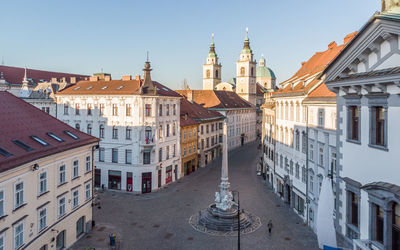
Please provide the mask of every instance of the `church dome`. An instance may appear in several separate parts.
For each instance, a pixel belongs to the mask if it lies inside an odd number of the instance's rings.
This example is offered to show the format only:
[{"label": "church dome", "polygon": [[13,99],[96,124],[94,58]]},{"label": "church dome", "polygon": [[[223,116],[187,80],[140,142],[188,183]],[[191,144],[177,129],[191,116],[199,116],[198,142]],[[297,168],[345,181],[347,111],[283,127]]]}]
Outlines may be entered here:
[{"label": "church dome", "polygon": [[262,56],[259,62],[259,65],[256,70],[256,77],[259,77],[272,79],[276,79],[276,77],[273,71],[269,68],[265,66],[265,60],[263,56]]}]

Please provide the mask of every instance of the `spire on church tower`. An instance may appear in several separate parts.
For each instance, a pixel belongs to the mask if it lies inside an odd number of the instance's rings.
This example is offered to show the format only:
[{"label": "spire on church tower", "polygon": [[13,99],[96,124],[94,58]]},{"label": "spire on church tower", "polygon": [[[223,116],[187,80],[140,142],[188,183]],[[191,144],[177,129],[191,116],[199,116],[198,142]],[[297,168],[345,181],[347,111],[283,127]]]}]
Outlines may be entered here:
[{"label": "spire on church tower", "polygon": [[23,98],[25,97],[29,97],[30,93],[31,95],[31,90],[29,90],[28,84],[29,82],[27,76],[27,69],[25,66],[24,77],[22,82],[22,86],[18,96]]},{"label": "spire on church tower", "polygon": [[206,90],[214,90],[217,84],[221,82],[221,64],[218,63],[218,57],[215,51],[214,37],[214,33],[212,33],[210,48],[208,55],[206,59],[206,64],[203,65],[203,89]]},{"label": "spire on church tower", "polygon": [[250,47],[250,43],[248,35],[248,27],[246,27],[246,37],[244,41],[244,45],[241,53],[244,54],[252,54],[252,51]]},{"label": "spire on church tower", "polygon": [[148,51],[147,54],[147,59],[145,63],[143,71],[144,71],[144,78],[143,83],[141,87],[140,92],[142,94],[152,95],[156,95],[157,93],[157,89],[155,85],[153,83],[151,79],[151,73],[150,73],[152,69],[151,68],[148,56]]}]

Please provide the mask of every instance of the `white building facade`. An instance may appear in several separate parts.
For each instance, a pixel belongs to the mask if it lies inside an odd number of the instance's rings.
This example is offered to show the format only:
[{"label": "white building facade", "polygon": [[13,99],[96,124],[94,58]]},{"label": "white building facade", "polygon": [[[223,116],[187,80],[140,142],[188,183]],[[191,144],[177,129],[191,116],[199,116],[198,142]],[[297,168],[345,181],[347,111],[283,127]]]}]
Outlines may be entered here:
[{"label": "white building facade", "polygon": [[100,146],[95,158],[96,172],[96,185],[110,189],[126,191],[147,193],[160,188],[180,178],[180,134],[179,130],[180,96],[175,92],[156,82],[151,81],[150,74],[150,64],[146,62],[144,83],[140,78],[133,80],[127,75],[121,80],[110,80],[79,82],[72,87],[57,94],[58,116],[60,120],[90,134],[97,136],[101,139]]},{"label": "white building facade", "polygon": [[337,168],[339,174],[337,192],[340,198],[336,208],[337,212],[336,217],[337,229],[350,243],[354,244],[354,249],[400,249],[400,176],[398,166],[398,156],[400,152],[400,134],[397,128],[399,123],[400,111],[400,84],[400,5],[394,1],[382,1],[382,12],[375,14],[361,30],[349,45],[332,63],[325,71],[324,77],[329,89],[337,93],[337,118],[338,122],[337,137]]}]

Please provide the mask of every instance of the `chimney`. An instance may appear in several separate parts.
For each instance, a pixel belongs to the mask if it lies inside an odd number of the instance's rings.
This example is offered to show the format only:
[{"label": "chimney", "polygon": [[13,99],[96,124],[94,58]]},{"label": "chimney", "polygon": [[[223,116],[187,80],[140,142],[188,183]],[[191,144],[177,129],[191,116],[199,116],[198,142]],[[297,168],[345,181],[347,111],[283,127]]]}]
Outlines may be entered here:
[{"label": "chimney", "polygon": [[187,100],[191,103],[193,103],[193,92],[190,90],[186,91],[187,95],[186,94]]},{"label": "chimney", "polygon": [[76,82],[76,77],[70,77],[70,82],[71,84],[75,84]]},{"label": "chimney", "polygon": [[141,81],[140,75],[136,75],[135,80],[140,81]]},{"label": "chimney", "polygon": [[303,66],[305,66],[303,65],[307,63],[303,61],[302,63],[301,61],[301,65]]},{"label": "chimney", "polygon": [[336,47],[337,47],[337,43],[334,41],[332,42],[328,45],[328,49],[332,49]]},{"label": "chimney", "polygon": [[344,44],[346,44],[350,42],[357,34],[357,32],[353,32],[345,36],[344,40]]},{"label": "chimney", "polygon": [[105,75],[104,80],[107,81],[111,81],[111,75]]},{"label": "chimney", "polygon": [[89,81],[98,81],[98,76],[91,76],[89,79]]},{"label": "chimney", "polygon": [[122,76],[122,81],[127,81],[132,80],[132,79],[131,75],[124,75],[126,76]]}]

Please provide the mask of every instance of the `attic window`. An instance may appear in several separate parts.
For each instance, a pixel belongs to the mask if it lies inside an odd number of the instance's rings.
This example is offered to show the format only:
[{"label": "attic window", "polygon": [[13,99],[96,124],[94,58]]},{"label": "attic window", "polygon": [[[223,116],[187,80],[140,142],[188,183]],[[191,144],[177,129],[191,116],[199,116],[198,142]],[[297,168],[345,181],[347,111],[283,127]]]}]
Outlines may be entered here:
[{"label": "attic window", "polygon": [[105,86],[101,88],[103,90],[107,88],[109,86]]},{"label": "attic window", "polygon": [[70,136],[74,139],[76,140],[80,138],[79,137],[67,130],[66,130],[63,132]]},{"label": "attic window", "polygon": [[80,86],[76,87],[73,89],[76,90],[80,89]]},{"label": "attic window", "polygon": [[6,149],[0,148],[0,155],[3,155],[4,157],[8,157],[12,156],[12,154],[5,150]]},{"label": "attic window", "polygon": [[124,86],[120,86],[116,89],[118,90],[122,89]]},{"label": "attic window", "polygon": [[63,142],[63,140],[54,134],[50,132],[48,132],[47,135],[48,135],[59,142]]},{"label": "attic window", "polygon": [[36,136],[31,136],[32,139],[44,146],[48,146],[49,144],[43,140]]},{"label": "attic window", "polygon": [[170,91],[166,88],[165,87],[161,88],[166,91]]},{"label": "attic window", "polygon": [[93,88],[93,86],[90,86],[86,89],[89,90]]},{"label": "attic window", "polygon": [[30,151],[34,150],[34,149],[24,143],[20,141],[15,139],[16,140],[12,140],[12,142],[13,142],[18,146],[29,152]]}]

